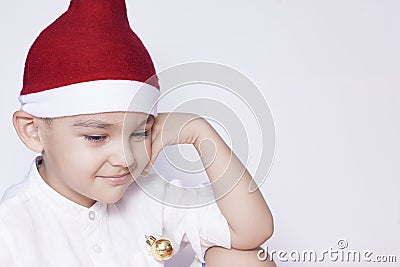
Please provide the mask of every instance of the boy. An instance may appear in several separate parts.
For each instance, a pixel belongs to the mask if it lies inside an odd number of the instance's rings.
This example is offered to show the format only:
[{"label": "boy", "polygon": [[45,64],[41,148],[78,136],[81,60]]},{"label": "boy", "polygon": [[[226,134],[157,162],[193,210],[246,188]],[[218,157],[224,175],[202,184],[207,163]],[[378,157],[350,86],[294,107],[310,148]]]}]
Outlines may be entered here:
[{"label": "boy", "polygon": [[[7,190],[0,204],[0,266],[163,266],[164,260],[177,252],[185,243],[191,243],[197,257],[191,266],[201,266],[207,248],[206,266],[271,266],[272,262],[260,262],[257,258],[257,247],[270,237],[273,231],[272,216],[260,192],[248,193],[251,176],[207,121],[193,114],[172,113],[157,114],[156,103],[159,93],[159,86],[152,61],[143,44],[129,27],[124,0],[72,0],[68,10],[41,33],[30,49],[25,65],[24,84],[20,97],[21,109],[13,114],[13,124],[20,139],[28,148],[41,154],[34,161],[26,179]],[[182,209],[165,205],[161,201],[167,202],[181,198],[172,185],[163,183],[160,178],[149,170],[163,147],[175,144],[191,144],[197,149],[213,187],[214,195],[223,197],[213,204],[194,209]],[[202,195],[194,195],[198,204]],[[134,95],[135,103],[129,104]],[[239,182],[228,191],[240,178]]]}]

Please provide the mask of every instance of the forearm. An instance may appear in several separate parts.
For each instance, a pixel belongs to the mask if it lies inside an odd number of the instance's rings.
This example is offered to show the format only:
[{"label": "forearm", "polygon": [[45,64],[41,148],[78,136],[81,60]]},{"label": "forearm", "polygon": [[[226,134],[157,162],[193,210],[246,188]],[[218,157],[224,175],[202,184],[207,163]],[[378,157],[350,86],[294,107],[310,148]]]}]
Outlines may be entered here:
[{"label": "forearm", "polygon": [[249,186],[252,180],[251,176],[241,162],[219,135],[205,120],[199,128],[198,134],[194,146],[198,152],[205,167],[212,186],[217,203],[222,213],[225,217],[230,227],[232,243],[232,247],[238,249],[252,249],[259,246],[267,240],[271,235],[273,231],[273,220],[269,209],[261,193],[258,189],[250,194],[249,190]]}]

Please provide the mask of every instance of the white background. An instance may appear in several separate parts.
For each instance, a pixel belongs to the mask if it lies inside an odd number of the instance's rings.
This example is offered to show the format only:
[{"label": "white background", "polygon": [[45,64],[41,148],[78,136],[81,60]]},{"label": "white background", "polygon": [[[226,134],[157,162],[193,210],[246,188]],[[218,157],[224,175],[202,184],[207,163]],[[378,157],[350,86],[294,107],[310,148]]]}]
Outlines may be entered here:
[{"label": "white background", "polygon": [[[277,140],[275,160],[268,178],[261,188],[275,217],[275,234],[265,245],[270,250],[314,250],[320,252],[331,247],[337,249],[337,241],[342,238],[348,241],[350,250],[372,250],[375,255],[395,255],[400,262],[400,163],[399,119],[400,109],[400,33],[399,0],[323,0],[213,1],[149,1],[127,0],[131,25],[144,42],[151,54],[158,71],[180,63],[195,61],[210,61],[225,64],[242,72],[256,83],[268,101],[275,119]],[[69,1],[32,0],[0,1],[1,48],[0,52],[1,98],[0,109],[2,175],[0,179],[0,196],[8,186],[23,180],[33,156],[19,141],[12,127],[11,115],[18,107],[17,97],[22,84],[23,66],[28,49],[40,31],[66,10]],[[284,264],[275,258],[278,266],[310,266],[311,263],[288,262]],[[367,266],[395,266],[395,264],[371,264]],[[355,263],[334,263],[338,265],[351,266]],[[331,265],[328,260],[317,266]]]}]

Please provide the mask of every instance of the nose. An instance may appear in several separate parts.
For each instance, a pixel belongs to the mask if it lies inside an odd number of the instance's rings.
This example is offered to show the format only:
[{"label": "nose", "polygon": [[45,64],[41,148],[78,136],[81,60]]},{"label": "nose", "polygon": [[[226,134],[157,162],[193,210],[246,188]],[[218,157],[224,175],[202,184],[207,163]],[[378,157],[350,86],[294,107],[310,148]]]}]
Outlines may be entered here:
[{"label": "nose", "polygon": [[135,161],[135,160],[132,149],[128,141],[120,140],[119,142],[115,142],[112,146],[112,151],[110,154],[109,158],[109,162],[112,166],[125,167],[130,167],[134,165]]}]

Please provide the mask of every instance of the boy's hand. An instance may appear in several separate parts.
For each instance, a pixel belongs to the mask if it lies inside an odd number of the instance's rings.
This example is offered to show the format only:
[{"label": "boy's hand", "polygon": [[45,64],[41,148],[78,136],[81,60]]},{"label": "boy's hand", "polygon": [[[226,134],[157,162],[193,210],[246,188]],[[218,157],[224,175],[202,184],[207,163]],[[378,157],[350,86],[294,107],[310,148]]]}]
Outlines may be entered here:
[{"label": "boy's hand", "polygon": [[152,129],[152,149],[149,163],[146,166],[143,171],[143,175],[147,175],[149,172],[158,155],[165,146],[169,146],[177,144],[194,144],[197,140],[201,133],[208,129],[212,129],[206,120],[196,114],[188,113],[179,113],[176,112],[172,113],[159,113],[154,122]]},{"label": "boy's hand", "polygon": [[143,172],[143,176],[147,174],[159,153],[164,147],[176,144],[193,144],[199,155],[211,184],[218,206],[229,224],[232,248],[240,250],[247,250],[257,248],[267,240],[273,233],[273,221],[271,213],[259,189],[252,192],[249,191],[249,186],[253,181],[252,177],[240,160],[209,123],[204,119],[197,115],[189,113],[159,113],[153,125],[152,131],[152,148],[150,160]]}]

